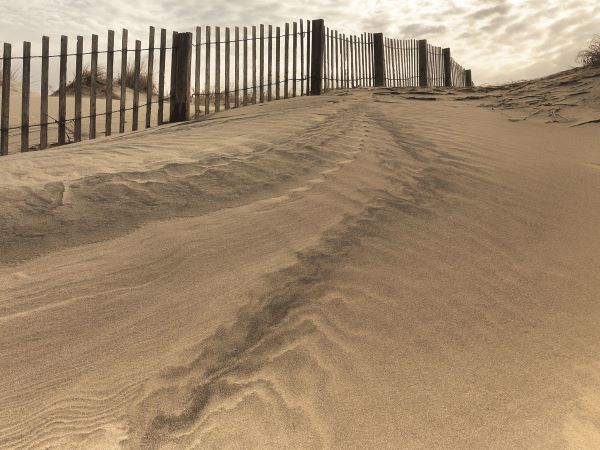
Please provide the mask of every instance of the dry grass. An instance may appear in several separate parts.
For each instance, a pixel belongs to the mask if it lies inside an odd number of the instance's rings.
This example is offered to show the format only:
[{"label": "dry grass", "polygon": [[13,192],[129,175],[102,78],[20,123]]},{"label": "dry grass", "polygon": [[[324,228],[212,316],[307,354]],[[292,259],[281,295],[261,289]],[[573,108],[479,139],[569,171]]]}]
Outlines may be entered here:
[{"label": "dry grass", "polygon": [[[106,96],[107,81],[106,70],[104,66],[98,66],[96,77],[96,92],[98,96]],[[82,95],[90,95],[92,76],[92,72],[90,66],[85,66],[82,70]],[[130,89],[135,89],[135,67],[133,62],[130,62],[127,67],[124,82],[126,87]],[[143,67],[145,60],[140,70],[139,83],[139,89],[141,93],[147,92],[148,79],[147,68]],[[120,73],[114,78],[113,85],[113,99],[120,99],[121,74]],[[73,75],[73,80],[68,83],[66,89],[67,95],[73,95],[75,92],[75,75]],[[157,92],[156,83],[153,82],[152,89],[153,94]],[[58,90],[51,95],[58,96]]]},{"label": "dry grass", "polygon": [[600,35],[595,35],[589,43],[587,48],[579,52],[577,56],[577,60],[582,63],[583,67],[600,67]]},{"label": "dry grass", "polygon": [[[20,82],[19,77],[20,79],[19,73],[20,69],[18,65],[13,61],[11,65],[10,78],[11,82]],[[0,59],[0,83],[4,82],[3,81],[3,62],[1,58]]]},{"label": "dry grass", "polygon": [[[136,80],[135,73],[135,66],[133,61],[130,61],[127,66],[124,80],[124,84],[127,88],[134,89]],[[139,86],[140,92],[147,92],[148,83],[147,64],[147,60],[141,60],[141,66],[139,80]],[[122,81],[120,73],[115,80],[116,84],[121,85]],[[153,80],[152,87],[152,93],[156,93],[157,91],[156,83]]]},{"label": "dry grass", "polygon": [[[96,76],[96,92],[98,96],[105,96],[107,84],[106,71],[103,66],[98,66]],[[91,91],[92,73],[90,66],[85,66],[82,70],[82,95],[89,95]],[[75,79],[68,83],[66,89],[67,95],[73,95],[75,92]],[[58,90],[52,94],[54,95],[58,95]],[[117,94],[113,94],[114,97]]]}]

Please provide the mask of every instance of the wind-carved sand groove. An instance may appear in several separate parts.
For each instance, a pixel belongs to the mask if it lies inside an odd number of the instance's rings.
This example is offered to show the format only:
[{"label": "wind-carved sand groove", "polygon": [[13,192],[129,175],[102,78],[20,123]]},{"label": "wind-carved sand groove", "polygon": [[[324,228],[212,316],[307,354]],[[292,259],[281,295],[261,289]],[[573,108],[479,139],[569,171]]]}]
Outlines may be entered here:
[{"label": "wind-carved sand groove", "polygon": [[[51,250],[91,242],[96,242],[123,234],[147,221],[173,217],[201,214],[282,192],[303,177],[316,174],[325,167],[332,166],[339,156],[334,152],[326,151],[328,142],[334,136],[342,135],[354,125],[348,114],[338,109],[320,112],[318,121],[309,122],[284,138],[276,137],[270,142],[250,143],[250,150],[228,154],[201,154],[201,158],[179,163],[167,163],[152,170],[100,173],[67,182],[55,181],[42,184],[33,189],[29,187],[3,188],[0,200],[6,218],[0,228],[0,257],[2,262],[13,262],[17,254],[22,258],[36,256]],[[206,138],[202,132],[205,128],[199,123],[170,133],[167,138],[173,139],[172,145],[201,147]],[[151,144],[152,136],[136,144],[136,148]],[[106,150],[111,154],[122,151],[116,146]],[[219,123],[221,127],[233,126],[226,120]]]},{"label": "wind-carved sand groove", "polygon": [[[203,345],[204,351],[188,366],[170,369],[165,375],[167,388],[151,395],[151,401],[142,403],[143,411],[162,410],[152,404],[164,405],[173,402],[182,406],[182,411],[174,415],[162,413],[151,420],[139,446],[152,448],[164,445],[183,446],[206,445],[204,428],[215,410],[226,418],[228,412],[220,411],[221,405],[230,403],[227,398],[235,397],[234,405],[241,403],[249,396],[257,394],[254,384],[260,385],[264,380],[260,374],[269,364],[283,355],[289,356],[301,353],[309,365],[326,379],[331,379],[331,369],[321,364],[319,356],[342,358],[351,342],[346,338],[346,327],[332,326],[328,323],[332,320],[320,306],[337,293],[328,287],[333,270],[344,262],[347,253],[365,237],[375,236],[387,212],[418,214],[423,203],[439,200],[432,190],[422,188],[436,183],[431,173],[414,177],[406,177],[402,170],[393,170],[389,167],[379,175],[389,179],[385,191],[377,192],[368,205],[360,214],[348,218],[325,234],[318,246],[297,255],[298,264],[269,276],[269,293],[253,302],[254,307],[244,308],[230,327],[219,331]],[[300,406],[293,406],[293,397],[288,399],[288,393],[277,391],[277,385],[272,383],[270,388],[275,399],[288,406],[287,417],[293,421],[286,428],[286,434],[298,434],[296,443],[305,446],[323,446],[328,436],[320,435],[317,424],[313,425]],[[377,158],[389,164],[403,154],[386,128],[367,122],[368,132],[378,135],[376,148],[371,149]],[[301,342],[316,334],[329,346],[336,349],[329,354],[312,356]],[[182,384],[181,379],[185,379],[183,393],[173,391],[172,386]],[[420,147],[423,159],[428,151],[427,147]],[[344,306],[343,298],[339,298],[340,308]],[[268,404],[268,399],[263,396],[262,401]],[[301,313],[311,308],[310,314]],[[405,168],[408,160],[402,158]],[[184,399],[175,400],[180,394]]]},{"label": "wind-carved sand groove", "polygon": [[[352,160],[353,155],[361,150],[345,146],[330,150],[326,158],[322,158],[320,162],[325,163],[320,166],[322,168],[321,172],[334,173],[329,167],[335,167],[336,161],[343,166]],[[338,125],[335,133],[331,133],[331,129],[336,127],[335,121],[321,127],[317,127],[317,132],[320,128],[324,135],[321,139],[315,136],[303,136],[318,144],[320,141],[327,142],[340,138],[341,133],[345,136],[351,136],[352,132]],[[34,425],[39,430],[44,430],[34,434],[30,433],[24,442],[28,442],[29,439],[34,439],[30,443],[35,442],[40,442],[35,440],[39,434],[61,435],[52,431],[56,428],[54,420],[47,421],[47,417],[53,415],[50,409],[45,416],[43,422],[39,422],[33,417],[28,417],[29,426]],[[13,300],[13,308],[18,310],[23,308],[27,305],[31,306],[31,291],[29,290],[22,295],[15,296]],[[38,306],[44,302],[40,298],[33,300],[37,308],[20,312],[21,316],[25,311],[29,315],[40,310]],[[312,177],[315,170],[307,170],[303,173],[304,177],[310,176]],[[18,433],[10,433],[6,429],[5,439]],[[315,178],[310,178],[308,187],[314,185]],[[99,296],[103,292],[95,292],[94,296]],[[18,441],[8,440],[15,445]],[[313,151],[317,153],[317,148],[313,146]],[[292,197],[298,194],[292,191]],[[342,119],[348,123],[348,118]],[[352,120],[350,120],[348,125],[352,125]],[[29,302],[22,302],[28,298]],[[10,320],[11,316],[4,316]],[[309,156],[312,160],[315,157]],[[76,425],[72,425],[76,430]],[[139,288],[139,285],[133,289]],[[291,190],[296,192],[296,189]],[[144,269],[142,267],[137,269]]]},{"label": "wind-carved sand groove", "polygon": [[[0,405],[0,446],[10,448],[380,448],[538,448],[592,447],[598,442],[599,342],[598,329],[600,280],[595,272],[600,252],[600,204],[596,164],[600,163],[593,131],[588,127],[566,129],[532,123],[511,123],[495,113],[455,101],[415,102],[398,95],[356,91],[350,93],[276,103],[213,120],[68,150],[97,165],[70,168],[66,183],[119,183],[139,190],[149,179],[157,188],[142,190],[157,205],[156,217],[137,205],[144,221],[124,224],[118,238],[99,233],[96,244],[78,246],[70,241],[36,259],[26,247],[0,270]],[[36,183],[18,182],[15,167],[4,177],[23,192],[56,181],[41,169],[49,162],[34,161]],[[194,205],[183,212],[171,204],[187,182],[197,199],[184,199]],[[62,204],[81,209],[82,227],[85,223],[86,202],[66,188]],[[235,121],[233,144],[219,143],[226,122]],[[122,206],[99,208],[99,224]],[[95,155],[95,145],[117,148],[105,158]],[[266,125],[271,122],[280,139],[267,136]],[[119,204],[134,194],[127,192],[111,197]],[[203,203],[210,186],[217,201]],[[170,158],[148,149],[167,147]],[[209,184],[202,184],[200,173],[208,173]],[[198,150],[201,135],[207,150]]]}]

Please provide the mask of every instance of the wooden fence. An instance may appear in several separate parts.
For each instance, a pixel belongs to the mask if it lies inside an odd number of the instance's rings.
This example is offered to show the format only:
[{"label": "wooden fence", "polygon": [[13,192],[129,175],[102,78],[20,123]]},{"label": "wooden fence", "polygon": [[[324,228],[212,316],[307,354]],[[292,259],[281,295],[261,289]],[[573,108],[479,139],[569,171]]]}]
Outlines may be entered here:
[{"label": "wooden fence", "polygon": [[[130,49],[128,30],[122,29],[120,48],[115,49],[115,32],[108,30],[105,49],[99,51],[99,37],[92,34],[88,52],[84,50],[84,37],[77,36],[75,52],[69,53],[69,38],[61,36],[59,53],[50,56],[50,38],[42,37],[41,54],[32,56],[30,43],[24,41],[22,55],[13,57],[11,44],[5,43],[2,61],[2,98],[0,114],[0,156],[18,150],[25,152],[112,134],[200,117],[207,114],[258,103],[307,95],[318,95],[329,90],[376,86],[415,87],[441,86],[452,87],[472,87],[470,71],[464,69],[450,56],[450,50],[432,46],[423,40],[402,40],[386,38],[380,33],[373,34],[347,35],[326,27],[323,20],[301,20],[278,27],[261,25],[249,27],[197,27],[194,33],[172,33],[167,46],[167,31],[163,28],[156,37],[154,27],[150,27],[147,47],[138,39]],[[40,60],[40,95],[33,95],[31,89],[31,60]],[[58,91],[50,93],[50,62],[57,59]],[[22,80],[14,80],[12,69],[14,60],[21,62]],[[11,99],[20,109],[20,114],[11,116]],[[68,62],[74,71],[74,80],[67,82]],[[11,84],[20,84],[20,90],[11,91]],[[170,59],[170,69],[167,74],[167,63]],[[13,142],[21,144],[11,148]]]}]

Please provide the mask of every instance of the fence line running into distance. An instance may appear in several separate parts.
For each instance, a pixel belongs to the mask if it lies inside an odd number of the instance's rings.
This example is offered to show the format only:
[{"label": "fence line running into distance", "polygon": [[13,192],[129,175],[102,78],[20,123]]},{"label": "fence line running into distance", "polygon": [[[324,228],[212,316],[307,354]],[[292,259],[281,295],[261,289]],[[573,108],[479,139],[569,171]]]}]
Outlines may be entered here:
[{"label": "fence line running into distance", "polygon": [[[5,42],[2,63],[2,97],[0,115],[0,156],[9,154],[9,138],[20,136],[20,150],[24,152],[95,138],[101,133],[107,136],[125,132],[129,112],[131,132],[140,128],[140,110],[145,109],[145,128],[165,123],[165,102],[169,103],[169,122],[184,121],[214,112],[253,104],[306,95],[318,95],[329,90],[379,86],[406,87],[472,87],[471,72],[458,64],[450,54],[450,49],[432,46],[424,40],[403,40],[387,38],[380,33],[344,34],[324,26],[323,20],[300,20],[280,27],[262,25],[243,28],[197,27],[194,34],[173,32],[171,45],[167,47],[167,30],[161,29],[157,49],[154,27],[150,27],[147,48],[137,39],[132,50],[128,45],[128,30],[122,29],[121,48],[115,50],[115,32],[108,30],[106,50],[98,50],[98,35],[92,35],[90,50],[84,53],[84,37],[77,36],[75,53],[68,53],[68,36],[61,36],[60,54],[49,55],[49,37],[43,37],[41,55],[31,56],[31,44],[24,41],[22,56],[11,56],[12,45]],[[22,61],[21,100],[21,119],[19,125],[10,124],[11,63],[14,59]],[[31,100],[31,60],[41,58],[41,70],[39,102],[39,123],[30,124]],[[59,88],[55,96],[49,94],[49,62],[51,58],[59,58]],[[133,70],[132,105],[127,104],[128,88],[127,79],[131,65],[129,53],[133,53]],[[58,96],[58,117],[49,116],[49,98]],[[68,57],[75,58],[75,78],[67,84]],[[168,52],[171,60],[169,96],[165,95]],[[67,118],[67,98],[73,93],[73,117]],[[101,71],[99,55],[105,55],[105,79],[97,79]],[[31,146],[30,134],[34,128],[39,130],[39,141]],[[83,112],[84,90],[89,90],[89,111]],[[120,76],[115,77],[115,55],[120,53]],[[158,50],[158,85],[155,90],[155,54]],[[55,142],[48,142],[49,130],[55,128],[57,132]],[[143,53],[148,64],[143,74],[141,68]],[[82,122],[88,120],[88,134],[84,136]],[[83,66],[84,56],[90,59],[89,71]],[[98,120],[104,116],[104,129],[99,131]],[[100,111],[98,100],[104,97],[104,111]],[[84,84],[83,75],[89,75],[89,86]],[[117,99],[119,108],[112,107]],[[147,97],[140,103],[143,93]],[[140,83],[145,78],[145,87]]]}]

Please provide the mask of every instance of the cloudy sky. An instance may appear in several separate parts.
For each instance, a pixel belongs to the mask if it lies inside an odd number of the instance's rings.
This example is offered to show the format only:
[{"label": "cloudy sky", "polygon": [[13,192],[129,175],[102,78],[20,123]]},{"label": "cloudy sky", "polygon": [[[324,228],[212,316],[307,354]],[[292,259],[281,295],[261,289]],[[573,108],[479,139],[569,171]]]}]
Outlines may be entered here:
[{"label": "cloudy sky", "polygon": [[388,37],[405,38],[426,38],[434,45],[451,47],[454,58],[464,66],[473,70],[473,77],[478,84],[503,82],[545,75],[574,66],[576,53],[596,33],[600,33],[600,2],[595,0],[319,0],[310,2],[293,0],[214,0],[181,0],[177,2],[161,0],[42,0],[16,1],[4,0],[0,18],[0,42],[13,42],[16,53],[20,52],[20,40],[32,40],[34,54],[42,34],[49,35],[52,42],[58,42],[60,34],[88,36],[92,33],[100,34],[102,43],[107,29],[129,28],[131,39],[146,39],[148,25],[179,31],[191,31],[196,25],[231,26],[263,23],[277,25],[300,18],[323,18],[328,26],[347,33],[384,32]]}]

